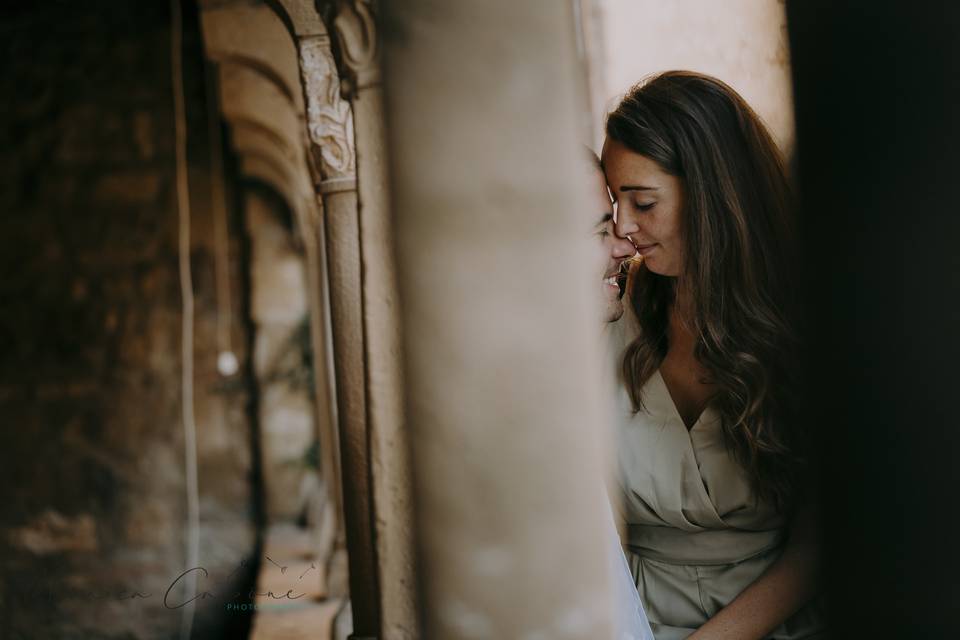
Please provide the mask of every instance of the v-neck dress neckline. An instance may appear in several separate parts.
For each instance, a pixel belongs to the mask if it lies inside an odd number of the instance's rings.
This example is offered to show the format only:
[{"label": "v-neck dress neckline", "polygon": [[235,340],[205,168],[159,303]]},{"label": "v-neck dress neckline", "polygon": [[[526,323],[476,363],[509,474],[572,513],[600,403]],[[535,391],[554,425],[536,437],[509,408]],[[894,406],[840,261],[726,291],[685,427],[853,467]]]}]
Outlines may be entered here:
[{"label": "v-neck dress neckline", "polygon": [[[703,421],[713,419],[712,410],[712,404],[708,401],[702,409],[694,422],[688,427],[676,403],[674,396],[669,387],[659,367],[658,367],[650,378],[658,378],[664,394],[669,402],[669,408],[682,425],[688,432],[692,432]],[[708,412],[712,413],[708,416]]]}]

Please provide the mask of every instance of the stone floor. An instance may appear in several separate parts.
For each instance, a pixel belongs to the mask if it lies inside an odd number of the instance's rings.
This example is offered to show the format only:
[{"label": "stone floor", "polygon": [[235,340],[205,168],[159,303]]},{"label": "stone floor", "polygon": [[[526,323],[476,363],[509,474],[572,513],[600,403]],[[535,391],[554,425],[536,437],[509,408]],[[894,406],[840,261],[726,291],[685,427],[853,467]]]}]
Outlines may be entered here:
[{"label": "stone floor", "polygon": [[256,610],[250,639],[258,640],[333,640],[334,619],[345,603],[344,598],[329,596],[328,581],[324,563],[317,555],[318,547],[309,530],[301,529],[292,524],[279,524],[271,527],[268,531],[257,584]]}]

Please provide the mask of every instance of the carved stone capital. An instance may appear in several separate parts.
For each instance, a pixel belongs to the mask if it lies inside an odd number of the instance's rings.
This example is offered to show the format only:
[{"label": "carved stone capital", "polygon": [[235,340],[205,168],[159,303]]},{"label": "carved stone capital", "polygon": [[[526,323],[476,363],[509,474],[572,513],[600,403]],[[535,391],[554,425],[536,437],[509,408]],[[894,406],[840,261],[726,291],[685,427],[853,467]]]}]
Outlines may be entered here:
[{"label": "carved stone capital", "polygon": [[356,179],[356,157],[353,119],[351,105],[341,96],[339,78],[328,36],[305,37],[299,41],[301,73],[305,87],[307,127],[313,159],[323,181]]},{"label": "carved stone capital", "polygon": [[345,88],[345,94],[350,95],[355,91],[380,83],[379,52],[379,44],[375,14],[371,0],[338,0],[336,7],[336,11],[332,20],[333,30],[336,34],[341,63],[346,68],[342,70],[349,82]]}]

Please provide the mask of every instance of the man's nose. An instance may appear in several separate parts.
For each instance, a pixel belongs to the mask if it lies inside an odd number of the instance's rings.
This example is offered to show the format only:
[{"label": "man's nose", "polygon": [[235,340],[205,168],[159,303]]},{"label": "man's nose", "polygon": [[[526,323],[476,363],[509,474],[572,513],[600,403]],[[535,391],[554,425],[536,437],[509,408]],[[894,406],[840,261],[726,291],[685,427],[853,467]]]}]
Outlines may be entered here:
[{"label": "man's nose", "polygon": [[636,253],[636,249],[633,244],[633,243],[626,239],[618,237],[614,237],[611,248],[611,256],[616,259],[624,259],[632,256]]}]

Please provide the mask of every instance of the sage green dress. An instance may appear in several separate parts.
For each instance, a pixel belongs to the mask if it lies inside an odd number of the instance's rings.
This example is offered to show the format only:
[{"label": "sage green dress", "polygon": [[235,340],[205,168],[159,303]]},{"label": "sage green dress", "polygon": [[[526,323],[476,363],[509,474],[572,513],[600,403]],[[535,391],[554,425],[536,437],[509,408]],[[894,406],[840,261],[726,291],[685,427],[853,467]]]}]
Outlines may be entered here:
[{"label": "sage green dress", "polygon": [[[760,576],[779,557],[785,537],[784,518],[769,507],[754,501],[746,474],[723,445],[719,416],[709,406],[688,432],[658,370],[642,389],[645,409],[635,414],[625,390],[619,385],[616,403],[616,438],[627,558],[656,640],[685,639]],[[826,638],[823,601],[817,598],[769,635],[774,639]],[[629,318],[610,326],[613,354],[618,367],[630,334]]]}]

